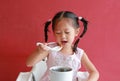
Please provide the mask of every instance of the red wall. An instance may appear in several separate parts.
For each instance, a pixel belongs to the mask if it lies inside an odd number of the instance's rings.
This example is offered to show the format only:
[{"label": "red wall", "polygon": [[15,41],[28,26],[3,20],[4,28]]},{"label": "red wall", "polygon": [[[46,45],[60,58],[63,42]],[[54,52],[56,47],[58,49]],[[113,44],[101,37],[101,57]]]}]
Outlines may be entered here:
[{"label": "red wall", "polygon": [[[85,0],[34,0],[0,0],[0,73],[0,81],[15,81],[20,71],[28,71],[31,69],[26,67],[25,63],[26,59],[31,52],[35,47],[35,43],[38,41],[43,41],[43,26],[44,22],[50,18],[52,18],[54,14],[58,11],[63,10],[69,10],[74,12],[81,16],[82,16],[86,17],[89,21],[89,27],[88,31],[86,35],[81,41],[78,45],[85,50],[90,58],[96,66],[98,69],[100,73],[100,80],[98,81],[120,81],[120,75],[119,77],[120,67],[120,63],[119,65],[120,59],[120,38],[119,34],[120,26],[119,20],[120,22],[120,4],[119,0],[89,0],[91,1]],[[49,41],[52,41],[52,37],[51,37]]]}]

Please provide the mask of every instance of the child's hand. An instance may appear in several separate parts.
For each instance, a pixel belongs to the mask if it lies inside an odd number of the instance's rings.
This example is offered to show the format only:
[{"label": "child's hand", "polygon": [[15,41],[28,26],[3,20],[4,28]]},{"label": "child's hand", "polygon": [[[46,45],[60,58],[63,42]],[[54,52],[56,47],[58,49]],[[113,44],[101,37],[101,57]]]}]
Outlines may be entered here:
[{"label": "child's hand", "polygon": [[40,50],[43,51],[47,51],[48,53],[49,49],[47,45],[49,44],[45,43],[38,43],[40,42],[36,43],[36,47],[37,45],[40,52]]},{"label": "child's hand", "polygon": [[49,45],[55,44],[53,43],[42,43],[38,42],[37,41],[36,46],[39,46],[41,50],[42,49],[45,51],[59,51],[63,48],[59,46],[50,47]]}]

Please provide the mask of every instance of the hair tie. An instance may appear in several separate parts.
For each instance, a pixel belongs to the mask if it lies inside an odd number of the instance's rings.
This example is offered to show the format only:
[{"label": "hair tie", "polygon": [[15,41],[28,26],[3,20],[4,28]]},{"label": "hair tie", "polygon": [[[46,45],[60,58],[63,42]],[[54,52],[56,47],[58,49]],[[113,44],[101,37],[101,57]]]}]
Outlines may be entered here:
[{"label": "hair tie", "polygon": [[79,20],[82,20],[83,17],[79,16],[81,17],[78,17]]},{"label": "hair tie", "polygon": [[51,22],[52,20],[53,19],[48,19],[48,22]]}]

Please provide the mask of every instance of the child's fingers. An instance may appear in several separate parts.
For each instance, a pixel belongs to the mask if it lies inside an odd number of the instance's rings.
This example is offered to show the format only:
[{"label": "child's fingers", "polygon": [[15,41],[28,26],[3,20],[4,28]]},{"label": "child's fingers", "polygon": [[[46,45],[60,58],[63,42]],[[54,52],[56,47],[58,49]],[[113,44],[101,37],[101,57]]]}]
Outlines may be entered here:
[{"label": "child's fingers", "polygon": [[49,51],[49,47],[48,46],[47,47],[48,43],[44,43],[43,48],[44,50]]},{"label": "child's fingers", "polygon": [[48,44],[49,43],[45,43],[43,44],[47,46]]},{"label": "child's fingers", "polygon": [[48,51],[49,50],[47,46],[49,44],[45,43],[39,43],[39,41],[36,45],[41,49],[45,51]]},{"label": "child's fingers", "polygon": [[37,41],[36,46],[40,46],[44,44],[42,43],[38,42]]}]

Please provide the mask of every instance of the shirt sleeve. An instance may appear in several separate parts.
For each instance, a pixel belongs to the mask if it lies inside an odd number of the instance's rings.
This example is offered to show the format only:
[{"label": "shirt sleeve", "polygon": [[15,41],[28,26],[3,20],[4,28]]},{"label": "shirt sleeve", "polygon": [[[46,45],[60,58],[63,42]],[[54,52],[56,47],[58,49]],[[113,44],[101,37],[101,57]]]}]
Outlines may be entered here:
[{"label": "shirt sleeve", "polygon": [[80,62],[84,53],[84,50],[80,48],[77,48],[77,53],[78,57],[80,60]]}]

